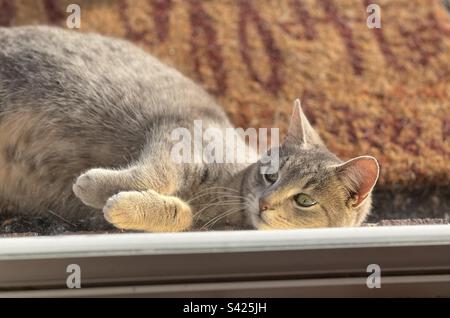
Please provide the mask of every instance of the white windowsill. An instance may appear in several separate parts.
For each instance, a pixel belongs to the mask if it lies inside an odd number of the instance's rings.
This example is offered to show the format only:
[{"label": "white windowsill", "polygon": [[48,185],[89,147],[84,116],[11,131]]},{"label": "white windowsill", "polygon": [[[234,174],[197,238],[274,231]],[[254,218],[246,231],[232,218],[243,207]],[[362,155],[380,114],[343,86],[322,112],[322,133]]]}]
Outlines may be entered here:
[{"label": "white windowsill", "polygon": [[243,231],[209,232],[165,233],[158,234],[154,233],[83,235],[11,238],[0,238],[0,260],[38,259],[73,257],[108,256],[183,254],[197,253],[269,251],[352,248],[380,246],[415,246],[438,245],[450,245],[450,225],[420,225],[416,226],[401,226],[341,228],[271,231]]}]

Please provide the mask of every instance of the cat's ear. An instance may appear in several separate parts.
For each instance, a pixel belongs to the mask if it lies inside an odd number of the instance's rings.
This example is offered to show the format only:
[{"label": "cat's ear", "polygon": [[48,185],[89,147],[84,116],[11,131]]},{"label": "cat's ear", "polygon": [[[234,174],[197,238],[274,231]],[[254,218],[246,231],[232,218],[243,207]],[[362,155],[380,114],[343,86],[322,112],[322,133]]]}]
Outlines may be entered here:
[{"label": "cat's ear", "polygon": [[311,148],[315,146],[325,147],[324,143],[309,122],[304,113],[301,106],[300,100],[296,98],[294,105],[292,114],[288,130],[284,140],[283,145],[288,146],[293,146],[305,148]]},{"label": "cat's ear", "polygon": [[379,165],[376,159],[370,156],[361,156],[350,160],[342,164],[337,166],[337,171],[343,181],[353,195],[352,207],[355,208],[360,206],[372,191],[378,179],[379,173]]}]

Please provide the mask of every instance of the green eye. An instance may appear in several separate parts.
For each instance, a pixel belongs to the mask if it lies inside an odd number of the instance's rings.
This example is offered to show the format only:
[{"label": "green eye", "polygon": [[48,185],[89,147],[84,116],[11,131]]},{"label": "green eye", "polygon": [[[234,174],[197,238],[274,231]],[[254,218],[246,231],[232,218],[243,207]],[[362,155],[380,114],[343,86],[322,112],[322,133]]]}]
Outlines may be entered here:
[{"label": "green eye", "polygon": [[273,184],[274,183],[278,180],[278,173],[274,173],[272,174],[265,174],[263,175],[265,180],[269,183]]},{"label": "green eye", "polygon": [[317,202],[309,196],[307,194],[302,193],[295,195],[293,198],[296,204],[301,207],[310,207],[316,204],[317,204]]}]

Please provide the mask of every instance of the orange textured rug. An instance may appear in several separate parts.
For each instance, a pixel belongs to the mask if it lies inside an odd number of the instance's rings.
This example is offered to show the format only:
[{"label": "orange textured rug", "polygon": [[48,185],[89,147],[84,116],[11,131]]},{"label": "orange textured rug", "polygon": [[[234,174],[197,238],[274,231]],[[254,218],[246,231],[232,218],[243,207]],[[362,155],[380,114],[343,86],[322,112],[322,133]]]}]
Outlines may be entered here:
[{"label": "orange textured rug", "polygon": [[[371,154],[378,158],[383,169],[378,189],[381,200],[392,201],[391,191],[408,194],[421,189],[440,189],[424,197],[424,207],[449,213],[449,206],[434,202],[450,195],[450,19],[443,4],[436,0],[379,0],[382,28],[370,29],[366,26],[368,0],[222,0],[210,1],[188,0],[184,1],[168,0],[141,1],[131,0],[79,0],[81,11],[81,32],[93,31],[130,40],[197,81],[218,98],[237,126],[246,127],[279,127],[285,131],[293,99],[300,97],[308,116],[320,132],[331,150],[344,159],[363,154]],[[67,0],[0,0],[0,25],[50,24],[66,27],[66,7],[74,1]],[[411,206],[416,207],[416,201],[408,201]],[[384,202],[392,207],[394,202]]]}]

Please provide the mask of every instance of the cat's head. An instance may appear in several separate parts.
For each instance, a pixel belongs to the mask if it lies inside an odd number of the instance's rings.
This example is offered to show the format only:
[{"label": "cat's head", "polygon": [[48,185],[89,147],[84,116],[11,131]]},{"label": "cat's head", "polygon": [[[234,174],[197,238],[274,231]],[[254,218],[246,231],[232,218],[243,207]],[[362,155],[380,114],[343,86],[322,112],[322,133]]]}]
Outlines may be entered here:
[{"label": "cat's head", "polygon": [[368,156],[362,156],[343,162],[328,150],[305,116],[297,99],[295,104],[288,132],[282,144],[278,149],[279,153],[279,169],[277,173],[265,174],[260,172],[263,163],[259,162],[253,166],[245,185],[248,200],[247,211],[252,225],[258,229],[274,229],[346,226],[359,226],[370,211],[371,205],[371,192],[378,178],[379,172],[379,166],[375,158]]}]

